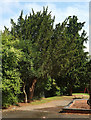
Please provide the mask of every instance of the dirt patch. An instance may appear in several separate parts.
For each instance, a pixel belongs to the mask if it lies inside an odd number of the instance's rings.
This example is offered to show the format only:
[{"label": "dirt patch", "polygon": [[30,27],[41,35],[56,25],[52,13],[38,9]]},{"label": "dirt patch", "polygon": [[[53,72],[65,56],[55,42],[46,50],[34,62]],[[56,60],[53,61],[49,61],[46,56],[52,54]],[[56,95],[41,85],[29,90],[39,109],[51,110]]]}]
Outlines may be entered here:
[{"label": "dirt patch", "polygon": [[90,107],[87,103],[87,100],[76,100],[72,105],[71,104],[69,108],[75,108],[86,109],[90,109]]}]

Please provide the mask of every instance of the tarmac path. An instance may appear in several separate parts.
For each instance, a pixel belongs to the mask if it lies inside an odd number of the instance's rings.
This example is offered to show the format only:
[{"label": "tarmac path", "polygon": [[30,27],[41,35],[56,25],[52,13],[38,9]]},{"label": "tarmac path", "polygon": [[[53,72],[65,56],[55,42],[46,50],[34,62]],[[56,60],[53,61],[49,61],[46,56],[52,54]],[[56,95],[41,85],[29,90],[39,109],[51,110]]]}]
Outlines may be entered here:
[{"label": "tarmac path", "polygon": [[68,105],[72,100],[73,99],[69,99],[65,100],[54,100],[50,102],[41,104],[39,105],[32,105],[29,103],[25,105],[27,106],[15,107],[11,108],[13,109],[7,110],[3,110],[2,113],[2,117],[3,119],[1,120],[10,120],[8,119],[12,120],[10,119],[11,117],[12,119],[13,120],[14,118],[18,118],[15,120],[17,120],[21,118],[22,120],[26,120],[30,118],[32,119],[33,118],[37,119],[40,118],[44,119],[48,118],[52,118],[51,120],[54,118],[61,118],[61,120],[91,120],[91,116],[88,114],[74,114],[60,113],[60,112],[64,106]]}]

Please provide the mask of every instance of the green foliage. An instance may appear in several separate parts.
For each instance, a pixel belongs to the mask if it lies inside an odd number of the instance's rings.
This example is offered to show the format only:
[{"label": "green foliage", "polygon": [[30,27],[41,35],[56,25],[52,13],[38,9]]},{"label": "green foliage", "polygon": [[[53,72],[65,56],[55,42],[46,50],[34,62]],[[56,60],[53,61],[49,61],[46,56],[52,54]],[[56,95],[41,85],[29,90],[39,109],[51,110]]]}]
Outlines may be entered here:
[{"label": "green foliage", "polygon": [[45,90],[50,91],[48,90],[52,89],[52,86],[53,82],[51,78],[52,77],[48,77],[48,80],[46,82]]},{"label": "green foliage", "polygon": [[17,98],[17,93],[18,95],[21,91],[20,90],[21,84],[20,73],[18,69],[18,63],[22,55],[20,50],[15,48],[14,48],[13,44],[15,41],[14,39],[14,42],[13,42],[11,34],[6,30],[5,30],[3,34],[2,32],[2,65],[3,63],[2,70],[2,99],[3,103],[2,101],[3,106],[7,106],[11,104],[12,104],[18,100],[16,100]]},{"label": "green foliage", "polygon": [[2,82],[1,83],[2,76],[2,34],[1,36],[2,32],[0,30],[0,90],[1,92]]},{"label": "green foliage", "polygon": [[47,79],[45,88],[44,92],[45,90],[45,95],[46,97],[60,95],[61,93],[60,94],[60,90],[61,92],[60,87],[57,86],[55,79],[53,79],[50,77],[48,77],[48,81]]},{"label": "green foliage", "polygon": [[[87,70],[86,65],[88,61],[87,60],[87,54],[89,53],[84,52],[84,47],[83,43],[87,41],[89,39],[86,37],[86,33],[83,29],[83,32],[79,34],[79,33],[82,29],[83,25],[84,27],[84,21],[83,23],[79,22],[76,16],[71,17],[70,15],[69,17],[65,19],[65,21],[60,25],[61,24],[57,24],[55,29],[54,31],[54,35],[52,39],[54,40],[53,43],[54,46],[52,56],[52,70],[53,68],[52,78],[54,75],[54,77],[57,81],[59,84],[58,76],[60,79],[60,85],[62,83],[61,80],[63,81],[63,79],[65,84],[66,82],[66,86],[70,89],[71,88],[76,84],[80,82],[85,81],[86,77]],[[82,78],[83,76],[83,80]]]},{"label": "green foliage", "polygon": [[11,91],[9,90],[10,91],[5,91],[7,92],[3,91],[2,102],[3,107],[8,108],[9,106],[15,104],[13,103],[18,103],[18,99],[16,95]]},{"label": "green foliage", "polygon": [[[31,87],[32,82],[35,76],[40,84],[39,78],[41,81],[42,79],[41,83],[43,83],[43,81],[47,79],[47,74],[49,74],[50,66],[49,66],[51,62],[50,50],[51,42],[51,38],[53,34],[53,29],[54,17],[52,20],[51,13],[48,13],[48,8],[43,8],[43,12],[37,12],[36,15],[32,9],[32,13],[28,16],[27,15],[24,19],[23,16],[23,10],[21,13],[18,19],[17,24],[11,19],[12,28],[11,29],[11,34],[15,36],[20,40],[18,48],[20,48],[23,53],[22,59],[21,60],[19,64],[20,64],[20,67],[21,77],[24,83],[26,84],[27,88]],[[40,87],[38,88],[41,88],[41,84]],[[38,82],[37,85],[39,85]],[[28,91],[27,92],[28,94]]]},{"label": "green foliage", "polygon": [[[8,104],[12,104],[16,102],[20,93],[24,96],[21,92],[23,88],[23,84],[25,84],[25,90],[29,98],[29,89],[31,88],[34,78],[35,80],[36,77],[37,81],[34,92],[34,97],[40,97],[44,95],[51,96],[67,94],[70,92],[68,90],[72,89],[73,87],[78,88],[83,85],[81,84],[82,82],[84,86],[88,84],[89,78],[89,74],[87,74],[88,70],[90,71],[90,67],[89,66],[91,61],[88,61],[87,53],[83,51],[85,47],[83,42],[87,42],[88,39],[84,30],[82,32],[82,29],[85,23],[78,22],[78,20],[77,16],[70,16],[64,20],[61,25],[60,23],[55,25],[55,28],[53,28],[55,18],[56,17],[52,18],[51,13],[52,12],[48,13],[48,7],[43,9],[42,13],[41,11],[35,13],[33,9],[32,11],[29,15],[24,18],[23,17],[23,12],[22,10],[16,24],[11,18],[11,23],[12,25],[10,33],[6,27],[4,33],[2,33],[2,59],[3,64],[2,71],[3,75],[2,76],[3,104],[4,106],[8,106]],[[6,97],[6,93],[7,95],[7,100]]]}]

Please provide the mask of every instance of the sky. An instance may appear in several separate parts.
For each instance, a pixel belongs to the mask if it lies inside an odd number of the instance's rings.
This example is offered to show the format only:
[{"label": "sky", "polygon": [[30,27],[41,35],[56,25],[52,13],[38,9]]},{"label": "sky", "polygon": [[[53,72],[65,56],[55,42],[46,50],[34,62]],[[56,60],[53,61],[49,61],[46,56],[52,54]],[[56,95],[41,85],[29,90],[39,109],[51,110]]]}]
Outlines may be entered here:
[{"label": "sky", "polygon": [[[55,16],[55,24],[62,23],[65,19],[66,17],[76,15],[78,18],[78,22],[84,22],[84,21],[86,22],[84,28],[87,33],[87,36],[89,36],[89,1],[87,0],[84,1],[86,2],[81,1],[83,0],[77,1],[79,0],[73,0],[73,2],[70,0],[70,3],[69,0],[68,1],[64,0],[64,2],[59,0],[60,1],[54,0],[50,0],[50,2],[47,1],[49,0],[34,0],[33,2],[30,0],[26,0],[26,2],[23,0],[15,0],[13,3],[13,0],[2,0],[4,1],[0,1],[0,30],[4,31],[4,26],[5,26],[10,29],[11,27],[10,21],[11,17],[16,23],[19,16],[22,9],[25,17],[26,13],[27,15],[31,12],[32,8],[33,8],[35,12],[40,11],[44,10],[43,9],[43,6],[47,7],[48,5],[48,9],[49,13],[51,10],[52,17]],[[85,46],[88,48],[84,50],[86,51],[89,51],[89,42],[87,42],[86,44],[85,42]]]}]

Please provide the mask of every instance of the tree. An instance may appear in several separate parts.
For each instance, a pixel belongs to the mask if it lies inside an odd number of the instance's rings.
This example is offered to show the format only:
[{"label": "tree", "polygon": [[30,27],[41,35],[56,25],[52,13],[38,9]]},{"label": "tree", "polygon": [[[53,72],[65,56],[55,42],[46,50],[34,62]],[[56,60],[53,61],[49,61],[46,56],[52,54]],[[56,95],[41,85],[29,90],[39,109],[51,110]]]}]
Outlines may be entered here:
[{"label": "tree", "polygon": [[72,88],[76,82],[77,83],[80,79],[80,76],[83,75],[83,77],[86,73],[86,68],[85,70],[87,61],[87,54],[89,53],[85,52],[84,51],[84,42],[85,42],[89,39],[86,37],[86,33],[83,29],[83,31],[80,36],[79,30],[80,31],[81,31],[83,26],[84,26],[84,24],[85,22],[82,23],[77,21],[79,19],[75,16],[72,16],[74,17],[69,19],[69,23],[67,27],[68,30],[67,31],[68,37],[70,37],[69,46],[68,50],[67,48],[69,62],[70,63],[67,69],[68,69],[66,73],[67,73],[67,77],[69,82],[68,86],[69,86],[70,93],[68,94],[72,95]]},{"label": "tree", "polygon": [[[53,29],[54,17],[52,20],[51,15],[51,13],[48,13],[48,8],[43,8],[43,12],[37,12],[36,15],[32,9],[32,15],[30,12],[30,14],[27,18],[27,15],[24,20],[23,17],[23,13],[22,11],[20,16],[19,16],[17,24],[11,19],[12,28],[11,30],[11,34],[17,37],[20,41],[20,47],[24,54],[22,61],[20,62],[20,66],[21,76],[23,80],[24,84],[24,89],[26,85],[29,89],[29,91],[27,91],[28,97],[28,98],[32,99],[33,96],[35,83],[39,80],[37,79],[43,78],[40,80],[44,80],[42,79],[48,76],[47,75],[49,71],[48,66],[49,62],[49,58],[50,56],[48,55],[49,51],[49,46],[51,41],[51,37],[53,33]],[[25,95],[26,94],[25,92],[25,88],[24,91]]]},{"label": "tree", "polygon": [[[54,46],[52,56],[52,73],[52,78],[54,75],[54,80],[55,78],[58,83],[63,83],[64,80],[64,84],[67,86],[69,94],[70,95],[72,95],[72,89],[75,84],[79,83],[79,81],[82,82],[80,78],[82,75],[86,77],[86,72],[87,54],[89,54],[83,51],[84,47],[83,43],[87,41],[88,37],[87,39],[86,34],[84,30],[83,31],[81,34],[79,33],[84,25],[84,21],[83,23],[79,22],[78,23],[78,18],[75,16],[71,17],[70,15],[69,17],[65,19],[65,21],[60,25],[61,24],[57,24],[55,30],[54,30],[53,43],[52,43]],[[60,77],[60,81],[59,79]],[[85,79],[84,80],[85,82]]]},{"label": "tree", "polygon": [[[53,92],[53,94],[57,95],[60,91],[62,92],[67,90],[67,91],[71,96],[72,94],[72,90],[75,84],[80,84],[83,80],[85,84],[86,73],[88,68],[86,67],[88,58],[87,57],[87,53],[83,51],[84,47],[83,43],[87,41],[87,39],[85,31],[81,33],[79,33],[82,29],[85,23],[78,22],[78,18],[75,16],[66,18],[62,24],[56,24],[55,28],[53,28],[55,17],[53,18],[51,17],[51,13],[52,12],[48,13],[48,6],[47,8],[43,8],[43,12],[40,11],[36,13],[35,13],[33,9],[31,14],[30,12],[30,15],[23,18],[23,12],[22,10],[16,24],[11,18],[11,23],[12,25],[10,33],[7,28],[3,34],[3,82],[7,79],[9,79],[8,85],[5,81],[6,88],[3,85],[4,90],[4,92],[9,85],[9,83],[12,87],[11,86],[10,90],[13,91],[11,88],[15,89],[17,88],[12,85],[19,83],[18,90],[20,90],[20,83],[22,86],[21,89],[23,91],[24,97],[24,101],[27,102],[33,99],[34,96],[41,96],[42,94],[45,90],[49,90]],[[15,83],[11,84],[11,78]],[[58,93],[54,92],[54,90],[58,90]],[[17,93],[19,93],[15,91],[14,95],[13,96]],[[8,69],[8,73],[7,71],[6,69]],[[15,75],[14,77],[14,73],[16,73]],[[22,80],[22,84],[21,84],[21,80]],[[9,96],[10,94],[8,90]],[[11,62],[12,64],[9,63]]]},{"label": "tree", "polygon": [[16,38],[15,41],[12,37],[12,36],[6,28],[3,34],[2,32],[2,65],[3,63],[2,70],[2,105],[5,107],[10,106],[8,105],[13,104],[17,102],[18,100],[18,94],[22,93],[21,92],[20,90],[21,86],[21,83],[22,81],[20,77],[20,73],[18,67],[18,63],[22,55],[21,51],[18,49],[14,48],[14,44],[16,44],[18,40]]}]

